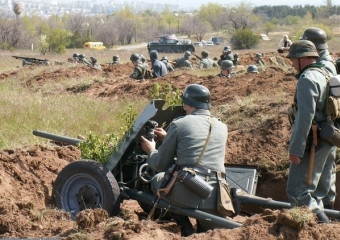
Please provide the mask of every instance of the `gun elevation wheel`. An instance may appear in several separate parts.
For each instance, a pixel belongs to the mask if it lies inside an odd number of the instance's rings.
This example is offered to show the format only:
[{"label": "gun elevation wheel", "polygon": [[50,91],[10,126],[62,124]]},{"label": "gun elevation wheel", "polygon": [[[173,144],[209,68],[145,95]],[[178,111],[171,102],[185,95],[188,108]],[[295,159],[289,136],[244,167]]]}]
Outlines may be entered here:
[{"label": "gun elevation wheel", "polygon": [[90,208],[92,209],[97,208],[101,208],[106,210],[110,216],[118,215],[120,208],[120,192],[118,184],[114,176],[106,167],[99,163],[92,160],[80,160],[71,163],[64,168],[62,170],[58,175],[53,186],[52,196],[53,196],[56,206],[68,212],[70,212],[72,219],[75,219],[77,214],[82,210]]}]

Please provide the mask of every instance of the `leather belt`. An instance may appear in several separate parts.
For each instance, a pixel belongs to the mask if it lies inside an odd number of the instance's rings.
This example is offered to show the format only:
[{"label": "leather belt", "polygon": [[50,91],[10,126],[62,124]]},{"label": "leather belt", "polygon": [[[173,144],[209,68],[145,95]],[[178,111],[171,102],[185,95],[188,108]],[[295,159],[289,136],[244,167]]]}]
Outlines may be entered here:
[{"label": "leather belt", "polygon": [[[181,165],[180,167],[179,165],[179,170],[183,170],[185,168],[189,168],[194,170],[194,171],[210,177],[215,177],[216,179],[216,171],[214,171],[210,169],[197,166],[187,165]],[[221,175],[225,180],[226,176],[224,172],[223,174],[221,171]]]}]

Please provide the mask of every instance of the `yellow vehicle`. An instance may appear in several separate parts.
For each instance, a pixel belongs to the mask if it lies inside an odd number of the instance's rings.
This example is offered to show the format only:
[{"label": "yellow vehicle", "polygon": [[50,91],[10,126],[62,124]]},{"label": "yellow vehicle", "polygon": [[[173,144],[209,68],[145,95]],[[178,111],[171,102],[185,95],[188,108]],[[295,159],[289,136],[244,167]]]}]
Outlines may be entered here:
[{"label": "yellow vehicle", "polygon": [[85,43],[84,44],[84,48],[95,49],[99,49],[99,50],[107,48],[103,45],[103,42],[87,42]]}]

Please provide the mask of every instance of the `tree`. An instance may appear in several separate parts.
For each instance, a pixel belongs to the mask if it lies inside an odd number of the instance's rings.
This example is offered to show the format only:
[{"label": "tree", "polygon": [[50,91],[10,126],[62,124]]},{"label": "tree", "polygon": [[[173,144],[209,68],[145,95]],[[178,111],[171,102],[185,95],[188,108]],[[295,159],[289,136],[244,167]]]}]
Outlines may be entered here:
[{"label": "tree", "polygon": [[257,44],[258,44],[261,38],[260,36],[253,33],[250,28],[246,28],[244,29],[240,29],[236,30],[232,37],[232,44],[235,49],[249,49],[253,47]]},{"label": "tree", "polygon": [[276,25],[274,25],[274,24],[270,22],[266,22],[264,25],[264,30],[266,34],[268,34],[273,31],[276,27]]},{"label": "tree", "polygon": [[75,15],[71,15],[67,20],[66,25],[66,29],[72,33],[71,44],[70,42],[70,47],[75,48],[81,48],[85,42],[91,41],[91,37],[89,31],[89,18],[81,14],[77,14]]},{"label": "tree", "polygon": [[198,13],[199,18],[203,21],[207,22],[211,25],[212,29],[216,31],[221,29],[224,23],[224,22],[222,17],[225,10],[220,4],[214,3],[208,3],[205,5],[206,4],[201,5],[201,6]]},{"label": "tree", "polygon": [[[72,34],[66,30],[64,29],[54,29],[48,34],[46,38],[46,42],[48,50],[49,53],[62,54],[66,53],[66,47],[70,46]],[[42,53],[44,54],[43,50]]]},{"label": "tree", "polygon": [[252,9],[250,5],[242,2],[240,4],[235,7],[233,7],[226,12],[226,18],[231,24],[234,29],[241,29],[251,28],[255,26],[259,21],[258,17],[252,13]]},{"label": "tree", "polygon": [[197,41],[201,42],[203,39],[205,34],[211,30],[211,25],[206,22],[202,21],[198,16],[195,16],[193,19],[193,23],[194,21],[192,32],[197,40]]}]

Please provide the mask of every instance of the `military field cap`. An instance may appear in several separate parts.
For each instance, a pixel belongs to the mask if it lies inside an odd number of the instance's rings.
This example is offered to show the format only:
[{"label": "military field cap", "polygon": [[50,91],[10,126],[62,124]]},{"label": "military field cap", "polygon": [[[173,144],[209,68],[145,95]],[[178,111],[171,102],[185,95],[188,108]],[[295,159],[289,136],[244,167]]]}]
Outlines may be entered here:
[{"label": "military field cap", "polygon": [[290,46],[289,53],[286,57],[289,58],[294,58],[311,57],[318,58],[319,56],[317,52],[316,48],[313,42],[306,40],[299,40],[295,42]]},{"label": "military field cap", "polygon": [[201,54],[203,57],[208,57],[209,53],[206,51],[202,51]]}]

